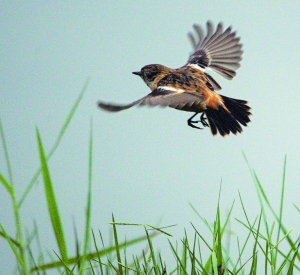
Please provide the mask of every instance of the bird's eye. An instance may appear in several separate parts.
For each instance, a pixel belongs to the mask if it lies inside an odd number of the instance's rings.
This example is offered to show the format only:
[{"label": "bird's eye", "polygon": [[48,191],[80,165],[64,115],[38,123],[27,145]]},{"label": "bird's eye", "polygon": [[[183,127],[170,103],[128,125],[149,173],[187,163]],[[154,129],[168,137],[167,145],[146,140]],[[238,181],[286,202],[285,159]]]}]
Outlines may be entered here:
[{"label": "bird's eye", "polygon": [[145,77],[146,77],[148,81],[152,81],[156,78],[157,74],[156,72],[152,72],[149,71],[145,72]]}]

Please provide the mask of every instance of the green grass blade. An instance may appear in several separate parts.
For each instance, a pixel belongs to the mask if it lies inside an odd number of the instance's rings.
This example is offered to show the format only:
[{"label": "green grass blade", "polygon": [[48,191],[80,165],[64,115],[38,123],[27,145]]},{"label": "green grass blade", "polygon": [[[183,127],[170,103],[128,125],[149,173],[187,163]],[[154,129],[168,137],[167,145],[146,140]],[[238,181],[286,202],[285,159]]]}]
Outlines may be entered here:
[{"label": "green grass blade", "polygon": [[[9,238],[11,243],[12,243],[19,248],[20,248],[20,243],[11,237],[9,236],[5,233],[1,231],[0,232],[0,236],[4,237],[5,239]],[[1,228],[1,223],[0,226]]]},{"label": "green grass blade", "polygon": [[187,253],[188,249],[187,248],[189,247],[188,240],[186,236],[186,232],[185,231],[185,236],[182,241],[183,245],[182,243],[182,251],[181,262],[182,262],[185,269],[187,269]]},{"label": "green grass blade", "polygon": [[[49,160],[59,145],[67,129],[81,101],[85,92],[86,92],[88,84],[89,84],[90,78],[88,78],[81,91],[79,95],[65,121],[52,148],[47,156],[47,160]],[[34,175],[25,190],[19,202],[18,201],[18,206],[21,207],[21,206],[28,194],[32,187],[35,183],[37,179],[41,172],[41,168],[39,168]]]},{"label": "green grass blade", "polygon": [[10,195],[11,196],[12,196],[14,192],[13,190],[13,186],[6,180],[2,174],[0,174],[0,181],[3,185]]},{"label": "green grass blade", "polygon": [[[158,228],[147,224],[144,226],[147,226],[151,228],[152,228],[152,229],[164,234],[169,236],[172,237],[172,234],[169,233],[165,231],[160,228]],[[168,226],[168,227],[175,226],[177,225],[170,225],[172,226]]]},{"label": "green grass blade", "polygon": [[103,267],[100,255],[100,252],[98,248],[95,236],[93,229],[92,232],[93,242],[96,250],[97,256],[97,260],[99,264],[100,275],[104,275]]},{"label": "green grass blade", "polygon": [[[115,245],[117,258],[118,264],[118,274],[123,275],[122,261],[121,258],[120,253],[120,249],[118,241],[118,237],[117,233],[116,226],[117,225],[113,224],[113,229]],[[112,214],[112,219],[113,223],[115,222],[114,217]]]},{"label": "green grass blade", "polygon": [[[286,155],[284,160],[283,175],[282,180],[281,197],[280,201],[279,218],[278,223],[277,240],[277,244],[279,241],[281,229],[280,228],[280,224],[282,224],[283,207],[284,199],[285,182],[286,170],[286,163],[287,159]],[[275,254],[275,260],[277,260],[277,255],[278,251],[276,249]],[[276,268],[276,264],[275,262],[275,266]]]},{"label": "green grass blade", "polygon": [[29,274],[26,267],[26,263],[24,263],[22,255],[18,253],[18,252],[14,243],[9,236],[3,227],[1,223],[0,225],[1,231],[5,239],[6,239],[10,246],[15,256],[15,257],[22,268],[22,271],[24,275]]},{"label": "green grass blade", "polygon": [[[95,252],[89,253],[87,256],[89,261],[99,257],[102,257],[110,255],[114,252],[116,251],[116,246],[114,245]],[[63,266],[62,262],[60,261],[52,261],[54,262],[47,263],[31,269],[30,271],[33,272],[38,270],[39,269],[44,270],[51,269]],[[118,244],[119,250],[123,249],[127,246],[128,247],[141,242],[147,240],[147,236],[141,236],[131,240]],[[78,257],[72,257],[64,261],[70,264],[74,264],[78,261]],[[151,239],[152,238],[159,235],[156,234],[156,233],[153,233],[149,235]]]},{"label": "green grass blade", "polygon": [[91,212],[92,192],[91,193],[92,186],[92,162],[93,142],[93,125],[91,120],[90,136],[89,145],[89,150],[88,169],[88,189],[87,202],[86,215],[85,232],[84,247],[83,256],[87,255],[87,253],[89,246],[90,230],[91,230],[90,226],[91,220]]},{"label": "green grass blade", "polygon": [[216,254],[217,258],[217,262],[218,268],[220,265],[221,267],[223,263],[222,246],[222,236],[221,229],[220,214],[220,210],[218,205],[217,214],[217,249]]},{"label": "green grass blade", "polygon": [[178,263],[181,268],[181,271],[186,275],[188,275],[187,269],[186,271],[184,264],[181,261],[179,256],[176,250],[171,243],[170,240],[168,240],[173,253],[176,259],[177,265]]},{"label": "green grass blade", "polygon": [[294,206],[299,213],[300,213],[300,209],[294,202],[293,204]]},{"label": "green grass blade", "polygon": [[208,248],[210,251],[214,251],[213,250],[205,239],[199,232],[193,224],[191,223],[192,226],[195,231],[195,232],[202,240]]},{"label": "green grass blade", "polygon": [[[10,180],[6,180],[4,176],[0,173],[0,181],[4,187],[8,192],[11,198],[12,202],[15,222],[16,226],[17,236],[17,241],[19,245],[19,249],[22,265],[21,264],[22,271],[23,273],[27,273],[27,262],[25,250],[25,246],[23,240],[23,234],[22,230],[20,214],[19,209],[17,202],[16,194],[14,189],[12,171],[10,160],[8,152],[8,149],[5,137],[4,130],[1,119],[0,120],[0,135],[2,142],[4,153],[5,160],[7,168],[8,174],[8,179]],[[5,232],[1,232],[2,236],[6,237]],[[11,246],[12,240],[11,242],[11,238],[8,238],[9,243]]]},{"label": "green grass blade", "polygon": [[[286,228],[282,222],[280,222],[280,218],[278,216],[275,212],[266,195],[266,194],[263,189],[262,185],[256,176],[257,180],[256,184],[258,185],[258,190],[260,193],[258,193],[259,198],[261,198],[261,194],[265,201],[268,207],[271,211],[277,222],[280,229],[286,237],[287,240],[289,244],[293,250],[296,250],[296,247],[294,242],[288,234],[289,231]],[[269,231],[268,225],[266,221],[265,212],[263,208],[264,213],[264,217],[266,226],[267,232]],[[298,260],[300,260],[300,256],[298,252],[297,255]],[[262,202],[261,203],[262,205]]]},{"label": "green grass blade", "polygon": [[262,216],[262,212],[261,212],[258,223],[258,225],[256,233],[257,234],[253,233],[253,232],[251,233],[255,234],[255,242],[253,248],[252,252],[252,256],[253,258],[251,267],[250,272],[250,274],[254,274],[255,271],[257,267],[257,260],[256,256],[257,252],[256,253],[257,246],[259,242],[258,243],[258,239],[260,228]]},{"label": "green grass blade", "polygon": [[11,167],[10,160],[8,152],[8,149],[6,141],[3,127],[2,122],[0,117],[0,134],[2,141],[3,148],[4,152],[5,159],[8,173],[8,177],[11,184],[13,184],[12,168]]},{"label": "green grass blade", "polygon": [[222,237],[224,233],[229,222],[232,212],[235,202],[234,200],[232,204],[232,205],[227,215],[225,222],[222,227],[221,234]]},{"label": "green grass blade", "polygon": [[57,204],[53,187],[47,162],[42,143],[40,135],[38,129],[36,130],[37,134],[38,146],[39,151],[43,177],[45,194],[48,207],[48,213],[49,213],[52,225],[62,260],[65,261],[68,259],[67,248],[62,225]]},{"label": "green grass blade", "polygon": [[[287,255],[285,255],[285,257],[283,261],[276,272],[275,275],[279,275],[282,274],[282,270],[284,269],[287,264],[288,263],[292,264],[291,263],[290,257],[293,253],[295,257],[295,253],[296,252],[291,249]],[[293,264],[294,266],[294,261]],[[293,259],[292,260],[293,262]]]},{"label": "green grass blade", "polygon": [[146,227],[144,227],[147,238],[150,251],[151,258],[153,265],[154,273],[155,275],[159,275],[159,272],[157,263],[154,250],[153,247],[151,239],[147,230]]},{"label": "green grass blade", "polygon": [[218,274],[218,262],[217,257],[215,251],[213,251],[211,255],[211,259],[212,263],[213,274]]},{"label": "green grass blade", "polygon": [[209,224],[205,218],[203,218],[193,205],[190,203],[189,204],[190,206],[196,214],[202,221],[210,231],[210,233],[213,233],[213,229],[212,228]]},{"label": "green grass blade", "polygon": [[289,268],[287,274],[288,275],[292,275],[293,273],[294,266],[296,255],[297,257],[299,246],[300,248],[300,241],[297,247],[291,262],[290,263]]}]

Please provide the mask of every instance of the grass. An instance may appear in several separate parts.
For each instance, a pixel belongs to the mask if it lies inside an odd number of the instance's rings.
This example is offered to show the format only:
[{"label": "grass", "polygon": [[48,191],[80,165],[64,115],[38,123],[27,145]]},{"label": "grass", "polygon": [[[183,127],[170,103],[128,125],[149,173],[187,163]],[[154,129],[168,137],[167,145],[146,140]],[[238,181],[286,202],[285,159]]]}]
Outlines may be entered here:
[{"label": "grass", "polygon": [[[281,193],[278,213],[271,204],[263,185],[245,157],[259,200],[261,211],[253,221],[250,219],[240,193],[238,206],[233,205],[223,221],[221,205],[217,204],[215,218],[210,222],[203,218],[192,204],[191,209],[195,212],[210,234],[210,239],[205,238],[198,228],[192,224],[192,232],[184,231],[181,240],[174,240],[168,232],[168,227],[160,228],[145,224],[121,223],[116,221],[112,214],[112,242],[107,246],[100,231],[96,232],[90,229],[92,199],[91,198],[93,168],[93,124],[91,123],[88,151],[88,182],[85,219],[85,234],[82,243],[75,235],[76,251],[74,256],[66,241],[63,221],[60,217],[62,212],[56,200],[56,195],[48,165],[49,160],[58,147],[76,111],[87,88],[88,81],[84,86],[60,131],[52,149],[46,154],[41,135],[37,127],[36,132],[39,155],[40,167],[33,175],[20,199],[17,198],[4,130],[0,119],[0,135],[7,169],[5,178],[4,171],[0,171],[0,182],[11,200],[14,215],[16,238],[12,237],[0,222],[0,235],[9,245],[16,263],[16,274],[46,274],[54,271],[58,274],[118,274],[122,275],[133,274],[152,274],[156,275],[177,274],[191,275],[212,274],[285,274],[289,275],[300,271],[299,259],[300,235],[294,240],[290,233],[292,229],[287,229],[283,223],[286,159],[284,160]],[[23,227],[21,213],[22,206],[38,177],[42,177],[48,210],[48,217],[51,222],[53,234],[57,243],[58,251],[53,252],[46,261],[44,255],[46,251],[39,245],[39,253],[35,256],[31,247],[33,239],[40,243],[37,226],[30,236],[24,235],[27,229]],[[235,241],[231,240],[228,246],[236,248],[229,251],[225,236],[232,235],[227,226],[232,218],[232,211],[235,206],[240,208],[241,217],[234,219],[248,232]],[[168,263],[158,251],[152,239],[158,235],[168,239],[169,246],[164,248],[173,255],[173,263]],[[118,230],[120,226],[141,227],[141,236],[128,240],[122,241],[123,237],[119,235]],[[137,255],[129,255],[128,249],[142,243],[147,243],[146,249],[134,248]],[[299,208],[295,207],[300,213]]]}]

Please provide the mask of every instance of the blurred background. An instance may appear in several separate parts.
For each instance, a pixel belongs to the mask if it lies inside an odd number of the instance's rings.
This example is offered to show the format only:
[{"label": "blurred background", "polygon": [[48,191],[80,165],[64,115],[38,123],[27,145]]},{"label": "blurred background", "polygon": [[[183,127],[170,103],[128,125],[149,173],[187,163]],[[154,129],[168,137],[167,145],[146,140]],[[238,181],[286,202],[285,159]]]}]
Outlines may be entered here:
[{"label": "blurred background", "polygon": [[[180,241],[185,230],[192,235],[191,221],[205,237],[210,234],[190,206],[190,202],[211,225],[214,221],[221,184],[220,206],[224,218],[235,200],[230,228],[243,240],[243,228],[234,218],[244,219],[238,195],[239,191],[250,219],[254,220],[261,211],[255,189],[243,152],[258,175],[275,208],[279,205],[284,158],[287,154],[284,224],[288,228],[294,228],[293,236],[299,236],[299,215],[292,203],[299,207],[300,157],[299,67],[300,53],[300,2],[296,1],[222,1],[175,1],[171,3],[152,1],[67,1],[63,2],[1,1],[0,34],[1,71],[0,76],[0,116],[4,129],[13,171],[13,178],[19,199],[39,166],[39,160],[35,128],[39,128],[46,152],[50,151],[63,124],[87,79],[91,78],[83,99],[59,147],[49,162],[49,166],[70,250],[75,246],[73,227],[75,222],[80,239],[83,239],[88,175],[88,148],[91,123],[93,124],[93,147],[92,228],[97,232],[100,228],[108,244],[111,216],[114,212],[116,221],[151,224],[157,226],[178,225],[169,229],[171,242]],[[208,128],[201,131],[188,127],[186,121],[192,114],[171,109],[153,108],[135,108],[115,114],[104,112],[95,106],[98,100],[121,103],[127,103],[142,97],[150,91],[141,79],[131,74],[147,64],[158,63],[175,68],[184,65],[192,49],[186,35],[195,23],[205,27],[207,19],[216,24],[222,20],[225,28],[231,25],[241,39],[244,52],[241,67],[231,82],[213,74],[222,87],[221,95],[248,100],[252,110],[251,122],[239,136],[213,137]],[[42,180],[40,176],[22,205],[22,222],[30,233],[37,222],[43,249],[52,253],[57,250],[47,212]],[[12,237],[16,235],[11,202],[5,188],[0,189],[0,222]],[[0,237],[0,264],[3,275],[14,271],[14,258],[7,242]],[[144,234],[143,228],[121,228],[120,235],[129,239]],[[168,259],[169,249],[166,236],[158,238],[155,244]],[[9,178],[2,146],[0,152],[0,173]]]}]

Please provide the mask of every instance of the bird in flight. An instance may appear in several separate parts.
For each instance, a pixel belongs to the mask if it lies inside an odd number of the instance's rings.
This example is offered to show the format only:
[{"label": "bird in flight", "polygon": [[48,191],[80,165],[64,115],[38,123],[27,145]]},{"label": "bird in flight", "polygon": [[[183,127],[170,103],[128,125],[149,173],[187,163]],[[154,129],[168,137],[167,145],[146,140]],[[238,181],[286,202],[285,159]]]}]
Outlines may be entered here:
[{"label": "bird in flight", "polygon": [[[219,131],[220,136],[225,136],[231,133],[235,134],[243,132],[241,125],[246,126],[250,121],[249,117],[251,108],[247,105],[247,101],[228,97],[221,95],[216,92],[222,88],[217,82],[206,70],[210,69],[223,77],[230,80],[236,75],[236,71],[240,66],[241,57],[243,52],[239,37],[236,37],[236,32],[232,32],[231,26],[224,30],[222,23],[218,23],[215,32],[211,22],[206,23],[207,31],[205,36],[202,28],[198,25],[194,25],[195,34],[191,33],[188,34],[194,49],[186,64],[178,69],[174,69],[158,64],[152,64],[144,66],[141,70],[132,73],[141,77],[146,84],[151,89],[151,93],[129,104],[123,105],[106,103],[99,101],[98,106],[103,109],[112,112],[116,112],[136,106],[148,105],[149,106],[167,106],[178,110],[192,112],[196,113],[187,120],[189,126],[198,129],[202,129],[198,123],[201,123],[203,127],[210,127],[212,135],[216,135]],[[199,120],[194,119],[199,114]]]}]

